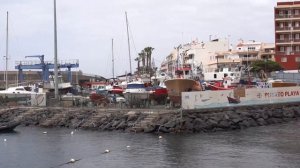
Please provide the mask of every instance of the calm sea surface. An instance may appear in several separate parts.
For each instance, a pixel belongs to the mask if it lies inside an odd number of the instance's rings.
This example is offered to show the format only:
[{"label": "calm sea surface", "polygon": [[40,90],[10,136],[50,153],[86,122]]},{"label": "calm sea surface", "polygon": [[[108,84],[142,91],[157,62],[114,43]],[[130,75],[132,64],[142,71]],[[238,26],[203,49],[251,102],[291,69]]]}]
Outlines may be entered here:
[{"label": "calm sea surface", "polygon": [[[152,134],[141,134],[110,132],[104,132],[64,129],[49,129],[33,127],[17,127],[15,133],[10,133],[0,134],[0,168],[48,168],[52,167],[73,168],[118,168],[122,167],[135,168],[157,168],[166,167],[191,168],[195,167],[214,168],[220,167],[225,168],[300,168],[300,121],[294,121],[286,124],[258,127],[242,130],[223,132],[200,134],[186,134],[182,135],[162,134],[163,138],[159,140],[158,135]],[[64,164],[72,158],[80,160],[72,164]],[[110,149],[110,153],[102,154],[106,149]],[[42,133],[47,131],[47,135]],[[74,134],[70,134],[73,130]]]}]

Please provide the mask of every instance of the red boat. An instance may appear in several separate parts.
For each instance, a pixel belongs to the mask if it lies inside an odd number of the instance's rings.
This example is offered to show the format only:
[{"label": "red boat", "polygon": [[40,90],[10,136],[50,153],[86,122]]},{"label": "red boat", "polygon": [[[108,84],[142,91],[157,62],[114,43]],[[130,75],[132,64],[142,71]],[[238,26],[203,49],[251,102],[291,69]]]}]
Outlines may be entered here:
[{"label": "red boat", "polygon": [[166,99],[168,95],[167,89],[162,87],[157,86],[153,87],[147,87],[146,91],[147,90],[151,92],[150,97],[150,99],[156,100],[158,102],[165,102]]},{"label": "red boat", "polygon": [[235,86],[228,86],[226,89],[223,85],[222,82],[215,82],[217,83],[207,85],[207,87],[211,90],[230,90],[236,88]]},{"label": "red boat", "polygon": [[122,87],[118,86],[113,86],[111,90],[108,91],[112,94],[123,94],[124,89]]}]

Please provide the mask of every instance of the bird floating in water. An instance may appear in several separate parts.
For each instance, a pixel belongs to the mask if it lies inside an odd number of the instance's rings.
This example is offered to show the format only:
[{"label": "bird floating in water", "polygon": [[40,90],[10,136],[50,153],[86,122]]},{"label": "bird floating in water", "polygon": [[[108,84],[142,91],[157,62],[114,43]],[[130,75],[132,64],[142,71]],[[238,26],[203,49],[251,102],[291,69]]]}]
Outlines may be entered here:
[{"label": "bird floating in water", "polygon": [[43,131],[43,134],[47,134],[46,130],[44,133]]},{"label": "bird floating in water", "polygon": [[74,163],[76,160],[72,158],[70,159],[70,163]]},{"label": "bird floating in water", "polygon": [[162,139],[162,136],[159,136],[159,139]]},{"label": "bird floating in water", "polygon": [[8,141],[6,140],[8,139],[4,139],[4,142]]},{"label": "bird floating in water", "polygon": [[75,132],[71,131],[71,135],[75,134],[73,133]]},{"label": "bird floating in water", "polygon": [[130,148],[129,144],[128,146],[125,147]]},{"label": "bird floating in water", "polygon": [[111,151],[107,149],[103,152],[105,153],[109,153]]}]

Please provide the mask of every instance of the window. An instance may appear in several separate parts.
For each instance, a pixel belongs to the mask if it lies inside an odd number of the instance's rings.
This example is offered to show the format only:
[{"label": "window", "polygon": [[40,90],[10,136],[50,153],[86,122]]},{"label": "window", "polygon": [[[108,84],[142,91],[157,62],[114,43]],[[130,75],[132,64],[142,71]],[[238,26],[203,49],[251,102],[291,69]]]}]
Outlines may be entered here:
[{"label": "window", "polygon": [[255,47],[248,47],[248,50],[251,51],[255,51]]},{"label": "window", "polygon": [[291,26],[292,28],[292,23],[290,21],[288,24],[289,29]]},{"label": "window", "polygon": [[280,36],[280,40],[284,40],[284,35],[282,33]]},{"label": "window", "polygon": [[295,15],[299,15],[299,10],[297,9],[295,9],[294,13],[295,11]]},{"label": "window", "polygon": [[295,51],[298,52],[300,51],[300,46],[295,46]]},{"label": "window", "polygon": [[295,22],[295,27],[299,27],[299,22]]},{"label": "window", "polygon": [[299,39],[300,37],[300,35],[299,34],[295,34],[295,39]]},{"label": "window", "polygon": [[280,48],[280,52],[284,52],[285,51],[285,47],[281,46]]},{"label": "window", "polygon": [[282,23],[280,23],[280,28],[283,28],[284,26],[284,24]]},{"label": "window", "polygon": [[280,16],[283,16],[284,15],[284,11],[282,10],[280,10],[279,13]]},{"label": "window", "polygon": [[300,57],[295,57],[295,62],[300,62]]},{"label": "window", "polygon": [[281,62],[287,62],[287,57],[282,57],[281,60]]},{"label": "window", "polygon": [[292,36],[293,38],[292,34],[289,34],[289,40],[292,40]]}]

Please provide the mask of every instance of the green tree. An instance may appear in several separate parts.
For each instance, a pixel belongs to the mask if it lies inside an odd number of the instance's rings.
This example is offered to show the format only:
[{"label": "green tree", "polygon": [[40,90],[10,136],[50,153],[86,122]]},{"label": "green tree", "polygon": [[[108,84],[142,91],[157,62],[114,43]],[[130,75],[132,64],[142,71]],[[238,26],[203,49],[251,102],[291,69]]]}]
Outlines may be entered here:
[{"label": "green tree", "polygon": [[260,70],[264,70],[266,72],[278,71],[283,69],[278,63],[270,60],[258,60],[256,61],[251,64],[252,69],[250,70],[253,72],[259,72]]},{"label": "green tree", "polygon": [[145,62],[146,54],[144,50],[143,50],[137,55],[139,55],[139,59],[142,60],[142,69],[146,68],[145,67]]},{"label": "green tree", "polygon": [[145,48],[144,49],[144,50],[146,54],[146,59],[147,65],[146,63],[147,70],[150,70],[151,64],[152,51],[155,49],[152,47],[147,47]]},{"label": "green tree", "polygon": [[135,61],[137,61],[137,71],[141,70],[140,69],[140,57],[135,58]]}]

